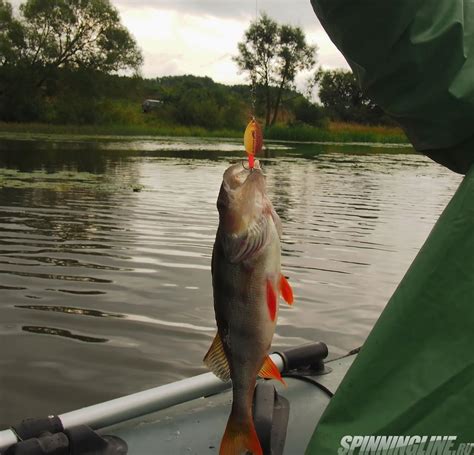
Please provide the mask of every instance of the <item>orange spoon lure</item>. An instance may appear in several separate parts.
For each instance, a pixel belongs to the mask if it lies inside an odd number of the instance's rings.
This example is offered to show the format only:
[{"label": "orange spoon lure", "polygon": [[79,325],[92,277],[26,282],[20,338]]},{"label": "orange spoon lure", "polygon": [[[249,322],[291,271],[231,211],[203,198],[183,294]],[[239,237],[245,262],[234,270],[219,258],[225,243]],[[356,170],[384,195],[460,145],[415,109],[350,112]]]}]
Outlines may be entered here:
[{"label": "orange spoon lure", "polygon": [[252,169],[254,168],[255,156],[257,154],[262,150],[263,144],[263,137],[262,130],[259,124],[254,117],[247,126],[244,135],[244,144],[245,148],[248,158],[249,168]]}]

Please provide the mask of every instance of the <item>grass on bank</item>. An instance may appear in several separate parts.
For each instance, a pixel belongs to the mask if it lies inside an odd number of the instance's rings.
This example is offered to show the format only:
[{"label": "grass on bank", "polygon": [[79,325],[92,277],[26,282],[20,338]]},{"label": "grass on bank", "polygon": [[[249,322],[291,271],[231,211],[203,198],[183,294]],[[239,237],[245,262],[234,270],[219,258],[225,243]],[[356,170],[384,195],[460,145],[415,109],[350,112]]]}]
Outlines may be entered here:
[{"label": "grass on bank", "polygon": [[[39,134],[57,136],[86,136],[90,137],[99,136],[157,136],[213,138],[241,138],[244,130],[220,129],[213,130],[199,127],[176,125],[151,125],[147,124],[139,125],[62,125],[35,123],[0,123],[0,136],[12,138],[17,134],[21,136]],[[394,143],[398,144],[409,143],[402,130],[395,127],[359,125],[355,124],[330,122],[327,128],[317,128],[307,125],[276,125],[265,130],[264,135],[265,139],[276,140],[310,142],[352,142],[375,143]]]},{"label": "grass on bank", "polygon": [[69,136],[151,136],[194,137],[223,137],[236,138],[242,136],[241,132],[228,129],[209,130],[201,127],[192,127],[177,125],[173,126],[161,125],[152,126],[148,125],[63,125],[36,123],[8,123],[0,122],[0,135],[7,132],[9,136],[16,133],[20,135],[30,135],[39,134]]},{"label": "grass on bank", "polygon": [[400,128],[381,126],[371,126],[347,123],[330,122],[328,128],[316,128],[305,125],[291,127],[283,126],[276,126],[272,127],[266,131],[265,137],[269,139],[279,140],[317,142],[350,142],[373,143],[384,143],[403,144],[408,143],[407,137]]}]

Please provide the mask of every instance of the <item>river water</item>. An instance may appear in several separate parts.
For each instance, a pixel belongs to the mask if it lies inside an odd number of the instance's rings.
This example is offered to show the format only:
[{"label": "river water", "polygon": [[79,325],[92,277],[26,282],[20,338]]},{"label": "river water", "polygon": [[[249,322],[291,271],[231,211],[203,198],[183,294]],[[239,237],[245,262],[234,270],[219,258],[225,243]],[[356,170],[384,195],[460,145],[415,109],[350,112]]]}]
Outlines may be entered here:
[{"label": "river water", "polygon": [[[25,417],[59,413],[204,372],[201,361],[215,333],[210,274],[210,261],[217,220],[215,204],[223,172],[230,162],[243,159],[239,142],[140,138],[125,140],[55,140],[45,137],[40,140],[0,140],[0,429]],[[296,302],[292,309],[282,304],[274,345],[284,347],[319,340],[326,342],[333,358],[362,344],[438,217],[460,182],[460,177],[406,148],[377,146],[321,144],[270,144],[262,160],[271,199],[283,222],[283,269],[294,287]]]}]

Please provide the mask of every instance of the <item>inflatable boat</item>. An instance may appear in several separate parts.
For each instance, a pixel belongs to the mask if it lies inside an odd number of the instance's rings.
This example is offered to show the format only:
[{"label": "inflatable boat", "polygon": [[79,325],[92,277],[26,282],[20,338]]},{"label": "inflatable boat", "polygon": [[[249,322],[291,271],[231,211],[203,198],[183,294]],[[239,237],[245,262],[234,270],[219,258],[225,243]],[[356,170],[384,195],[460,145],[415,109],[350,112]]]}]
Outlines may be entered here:
[{"label": "inflatable boat", "polygon": [[[37,419],[31,419],[0,432],[0,453],[5,455],[18,454],[28,455],[57,454],[95,454],[166,455],[217,454],[230,410],[231,402],[230,382],[224,383],[211,373],[207,373],[60,415]],[[276,381],[259,380],[255,390],[254,403],[254,421],[265,454],[303,454],[316,425],[334,393],[357,355],[355,351],[341,358],[325,361],[329,351],[324,343],[317,342],[274,353],[272,357],[285,379],[286,387]]]}]

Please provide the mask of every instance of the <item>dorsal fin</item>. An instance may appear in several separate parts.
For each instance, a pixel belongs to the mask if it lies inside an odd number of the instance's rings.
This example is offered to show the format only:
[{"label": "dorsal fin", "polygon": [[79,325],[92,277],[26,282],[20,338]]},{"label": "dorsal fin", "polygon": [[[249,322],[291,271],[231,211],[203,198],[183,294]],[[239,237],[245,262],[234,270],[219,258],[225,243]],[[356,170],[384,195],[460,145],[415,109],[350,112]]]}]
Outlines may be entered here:
[{"label": "dorsal fin", "polygon": [[230,379],[230,371],[228,362],[223,347],[222,342],[220,338],[219,333],[217,333],[208,351],[203,360],[204,364],[220,379],[226,383]]}]

